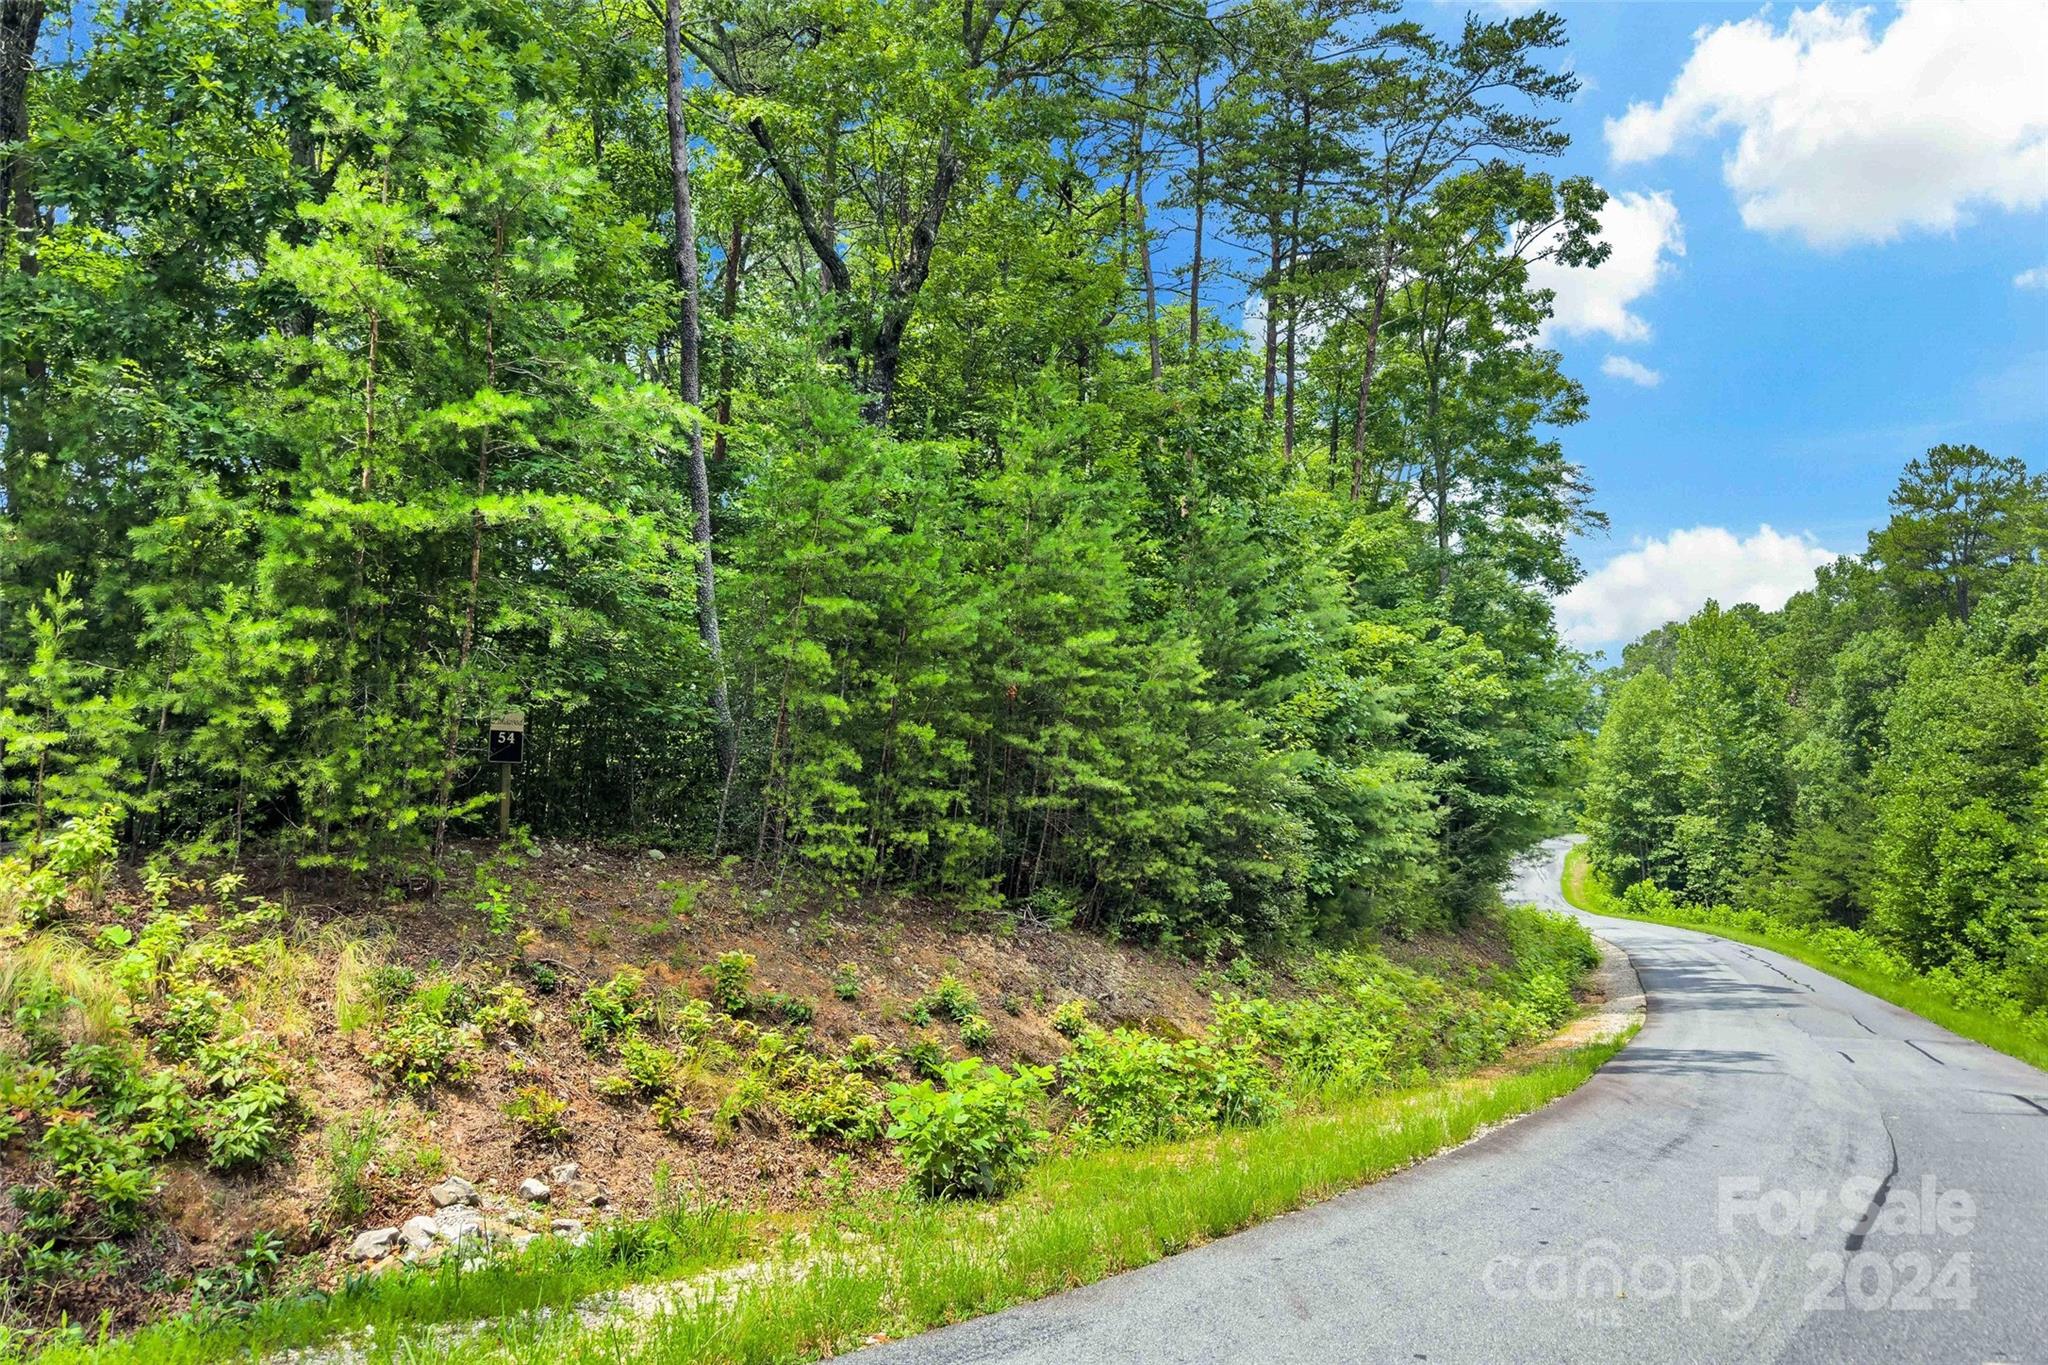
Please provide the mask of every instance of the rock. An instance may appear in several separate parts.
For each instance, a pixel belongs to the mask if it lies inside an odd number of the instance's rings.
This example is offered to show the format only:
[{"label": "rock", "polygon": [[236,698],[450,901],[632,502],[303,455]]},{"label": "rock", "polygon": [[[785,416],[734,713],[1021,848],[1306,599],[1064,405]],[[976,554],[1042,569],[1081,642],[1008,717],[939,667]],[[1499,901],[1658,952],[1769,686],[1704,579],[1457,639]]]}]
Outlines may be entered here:
[{"label": "rock", "polygon": [[471,1205],[477,1202],[477,1191],[474,1185],[459,1176],[450,1176],[428,1190],[429,1201],[438,1209],[459,1205]]},{"label": "rock", "polygon": [[545,1182],[535,1177],[528,1177],[522,1181],[518,1187],[520,1197],[535,1202],[547,1202],[551,1197],[553,1189]]},{"label": "rock", "polygon": [[387,1226],[363,1231],[352,1242],[346,1253],[351,1260],[366,1261],[381,1258],[393,1249],[400,1237],[399,1228]]},{"label": "rock", "polygon": [[484,1234],[483,1218],[476,1210],[467,1206],[455,1205],[442,1208],[431,1220],[436,1234],[444,1240],[455,1243],[472,1238],[481,1238]]},{"label": "rock", "polygon": [[580,1164],[574,1161],[568,1161],[555,1165],[549,1172],[549,1179],[557,1185],[571,1184],[581,1179],[582,1175]]},{"label": "rock", "polygon": [[664,852],[657,848],[651,848],[647,850],[646,856],[651,860],[656,861],[661,861],[665,860],[666,856]]},{"label": "rock", "polygon": [[422,1252],[432,1247],[439,1236],[435,1218],[421,1214],[407,1220],[399,1230],[399,1235],[409,1249],[415,1252]]},{"label": "rock", "polygon": [[509,1244],[512,1251],[517,1252],[523,1251],[536,1240],[538,1234],[523,1232],[510,1237]]},{"label": "rock", "polygon": [[585,1229],[582,1220],[570,1218],[558,1218],[551,1221],[551,1231],[557,1235],[572,1238],[580,1237]]},{"label": "rock", "polygon": [[608,1208],[610,1202],[607,1195],[601,1191],[592,1195],[589,1200],[590,1207],[598,1209]]}]

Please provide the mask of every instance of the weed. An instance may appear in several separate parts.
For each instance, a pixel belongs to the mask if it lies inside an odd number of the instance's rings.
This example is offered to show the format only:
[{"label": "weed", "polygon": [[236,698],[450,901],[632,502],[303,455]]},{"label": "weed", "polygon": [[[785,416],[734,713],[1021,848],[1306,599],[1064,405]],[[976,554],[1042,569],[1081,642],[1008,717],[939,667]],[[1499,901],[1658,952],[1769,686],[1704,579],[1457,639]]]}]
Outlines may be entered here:
[{"label": "weed", "polygon": [[1088,1026],[1087,1003],[1079,998],[1064,1001],[1052,1010],[1050,1017],[1051,1027],[1059,1034],[1071,1040],[1079,1037]]},{"label": "weed", "polygon": [[504,1116],[516,1126],[523,1141],[540,1145],[558,1145],[567,1140],[570,1134],[566,1121],[569,1105],[540,1085],[528,1085],[520,1088],[503,1107]]},{"label": "weed", "polygon": [[745,1014],[751,1002],[751,984],[755,961],[753,955],[740,951],[727,951],[704,969],[710,984],[709,996],[713,1004],[728,1015],[737,1017]]},{"label": "weed", "polygon": [[602,1053],[614,1047],[618,1038],[638,1025],[646,1016],[648,1004],[644,994],[644,975],[633,968],[622,968],[607,981],[595,984],[585,990],[575,1019],[584,1046]]},{"label": "weed", "polygon": [[993,1044],[995,1037],[994,1027],[986,1018],[978,1014],[971,1014],[960,1022],[960,1037],[963,1046],[974,1052],[984,1051]]}]

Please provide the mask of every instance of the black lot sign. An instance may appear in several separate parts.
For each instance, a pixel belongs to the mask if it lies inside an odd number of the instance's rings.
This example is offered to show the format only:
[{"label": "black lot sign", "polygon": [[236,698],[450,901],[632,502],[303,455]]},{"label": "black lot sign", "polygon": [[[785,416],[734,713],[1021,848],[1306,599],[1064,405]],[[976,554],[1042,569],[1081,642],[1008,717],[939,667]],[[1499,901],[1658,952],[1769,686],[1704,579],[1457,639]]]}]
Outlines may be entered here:
[{"label": "black lot sign", "polygon": [[514,712],[493,719],[489,733],[489,761],[493,763],[513,764],[522,763],[525,725],[523,713]]}]

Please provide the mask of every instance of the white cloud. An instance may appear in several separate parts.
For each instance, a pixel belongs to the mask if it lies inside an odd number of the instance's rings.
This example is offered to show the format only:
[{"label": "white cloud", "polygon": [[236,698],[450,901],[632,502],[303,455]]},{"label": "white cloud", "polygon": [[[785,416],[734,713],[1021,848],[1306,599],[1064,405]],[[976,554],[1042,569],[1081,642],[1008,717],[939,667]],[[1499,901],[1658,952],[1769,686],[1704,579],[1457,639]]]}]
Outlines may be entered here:
[{"label": "white cloud", "polygon": [[1703,526],[1644,541],[1600,567],[1558,599],[1559,630],[1581,649],[1631,639],[1664,623],[1687,618],[1711,598],[1728,607],[1743,601],[1773,611],[1794,593],[1812,585],[1814,570],[1838,557],[1805,534],[1785,535],[1764,524],[1752,536],[1740,537],[1724,528]]},{"label": "white cloud", "polygon": [[1604,360],[1601,367],[1603,374],[1641,387],[1650,388],[1660,385],[1664,376],[1660,372],[1626,356],[1610,354]]},{"label": "white cloud", "polygon": [[2048,290],[2048,264],[2028,269],[2014,276],[2012,282],[2015,288]]},{"label": "white cloud", "polygon": [[1630,309],[1651,292],[1672,267],[1669,258],[1686,253],[1679,213],[1667,192],[1630,192],[1614,194],[1600,214],[1601,236],[1612,251],[1598,268],[1569,267],[1548,259],[1533,263],[1530,272],[1531,283],[1555,291],[1554,312],[1545,329],[1575,336],[1599,334],[1626,344],[1649,339],[1650,326]]},{"label": "white cloud", "polygon": [[2021,211],[2048,204],[2048,6],[2029,0],[1964,4],[1948,0],[1905,0],[1888,26],[1873,34],[1871,9],[1820,7],[1794,11],[1781,28],[1765,13],[1697,31],[1693,53],[1660,103],[1635,103],[1605,126],[1610,153],[1618,165],[1653,160],[1702,135],[1734,131],[1738,138],[1722,169],[1748,227],[1792,233],[1819,247],[1889,240],[1908,230],[1949,231],[1980,204]]}]

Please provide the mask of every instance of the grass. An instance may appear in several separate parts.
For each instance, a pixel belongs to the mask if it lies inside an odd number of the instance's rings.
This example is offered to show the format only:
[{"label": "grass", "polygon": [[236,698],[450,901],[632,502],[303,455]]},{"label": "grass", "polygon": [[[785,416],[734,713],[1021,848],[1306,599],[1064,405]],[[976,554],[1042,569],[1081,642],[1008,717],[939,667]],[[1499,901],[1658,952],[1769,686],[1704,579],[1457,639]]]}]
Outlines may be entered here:
[{"label": "grass", "polygon": [[[848,1349],[875,1336],[899,1337],[1021,1303],[1142,1265],[1379,1178],[1571,1091],[1625,1044],[1626,1036],[1422,1089],[1300,1109],[1270,1124],[1131,1151],[1100,1151],[1057,1157],[1036,1168],[1017,1193],[999,1204],[931,1204],[893,1197],[835,1209],[801,1231],[778,1230],[762,1218],[706,1211],[678,1212],[635,1247],[636,1225],[609,1230],[582,1251],[547,1251],[464,1274],[450,1262],[431,1272],[361,1280],[326,1302],[296,1300],[264,1305],[244,1321],[212,1325],[164,1323],[129,1338],[45,1352],[38,1365],[184,1363],[250,1355],[347,1333],[370,1360],[512,1360],[613,1359],[734,1362],[802,1361]],[[558,1310],[610,1288],[686,1278],[735,1264],[757,1258],[728,1283],[712,1278],[670,1295],[666,1312],[589,1324]]]},{"label": "grass", "polygon": [[1961,1035],[2043,1069],[2048,1069],[2048,1042],[1992,1012],[1964,1005],[1923,979],[1871,971],[1830,959],[1794,925],[1767,932],[1698,917],[1641,915],[1623,909],[1619,898],[1592,869],[1583,844],[1569,849],[1564,864],[1561,889],[1566,901],[1584,911],[1692,929],[1778,952]]},{"label": "grass", "polygon": [[451,1256],[426,1269],[352,1279],[332,1296],[314,1294],[265,1300],[243,1316],[170,1319],[125,1336],[52,1346],[34,1357],[35,1365],[191,1365],[226,1359],[256,1359],[270,1352],[358,1335],[360,1350],[381,1360],[404,1333],[437,1324],[520,1319],[563,1308],[593,1295],[643,1281],[684,1276],[735,1262],[755,1244],[752,1220],[713,1206],[678,1207],[644,1222],[599,1226],[581,1248],[544,1238],[527,1251],[466,1270]]}]

